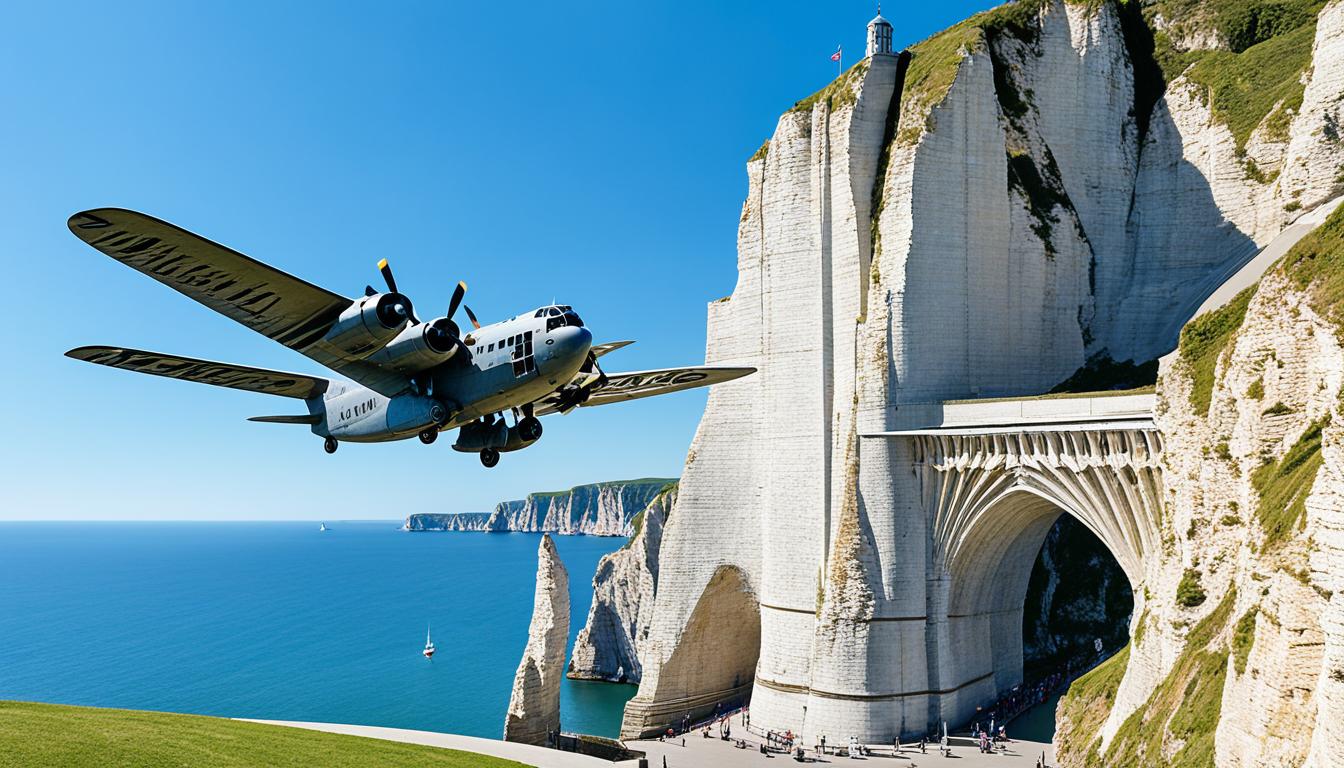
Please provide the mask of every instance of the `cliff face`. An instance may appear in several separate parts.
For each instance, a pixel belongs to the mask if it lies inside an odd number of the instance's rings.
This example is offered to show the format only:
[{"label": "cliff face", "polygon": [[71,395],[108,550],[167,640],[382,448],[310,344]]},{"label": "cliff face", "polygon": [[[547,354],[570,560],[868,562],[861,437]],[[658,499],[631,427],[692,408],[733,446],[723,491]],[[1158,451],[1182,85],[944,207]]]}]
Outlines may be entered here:
[{"label": "cliff face", "polygon": [[659,478],[645,478],[631,481],[614,481],[578,486],[567,491],[532,493],[522,500],[500,502],[492,513],[431,514],[420,513],[409,515],[404,528],[414,531],[483,531],[548,532],[562,535],[581,534],[608,536],[629,536],[632,532],[631,521],[671,480]]},{"label": "cliff face", "polygon": [[667,485],[635,519],[635,532],[623,548],[605,556],[599,561],[593,580],[593,599],[586,623],[577,636],[568,671],[569,677],[638,683],[641,678],[640,649],[646,639],[656,595],[659,570],[659,553],[664,527],[677,498],[677,485],[673,483]]},{"label": "cliff face", "polygon": [[[916,468],[921,460],[909,441],[864,436],[923,426],[918,416],[945,399],[1045,393],[1089,363],[1150,361],[1175,348],[1182,327],[1207,297],[1293,219],[1341,192],[1344,4],[1287,0],[1275,22],[1239,23],[1229,15],[1265,4],[1189,0],[1153,2],[1023,2],[986,12],[910,48],[911,57],[873,56],[782,116],[770,141],[747,164],[748,190],[738,229],[738,283],[730,298],[709,305],[708,362],[757,366],[758,374],[711,391],[663,538],[657,597],[641,657],[644,680],[626,711],[625,733],[646,732],[686,711],[751,692],[753,722],[804,734],[845,733],[876,741],[920,733],[1007,685],[1013,675],[971,674],[962,659],[980,658],[954,626],[956,582]],[[1156,624],[1135,621],[1144,631],[1106,727],[1109,736],[1152,694],[1151,682],[1178,658],[1141,652]],[[700,635],[696,618],[731,604],[722,584],[737,584],[731,605],[757,605],[738,620],[761,623],[759,647],[730,649]],[[1148,583],[1133,573],[1136,608],[1172,598],[1180,581]],[[1045,528],[1007,536],[1045,537]]]},{"label": "cliff face", "polygon": [[515,677],[503,733],[504,740],[544,746],[548,746],[548,735],[560,731],[560,687],[568,634],[570,611],[567,573],[550,536],[542,536],[538,552],[538,565],[533,613],[529,628],[528,641]]},{"label": "cliff face", "polygon": [[489,530],[488,524],[493,513],[468,512],[466,513],[438,514],[434,513],[417,513],[407,516],[403,529],[408,531],[482,531]]},{"label": "cliff face", "polygon": [[[1164,552],[1144,585],[1150,596],[1134,630],[1125,676],[1111,690],[1116,704],[1099,735],[1065,717],[1057,737],[1063,765],[1107,764],[1338,765],[1344,758],[1339,742],[1344,704],[1344,605],[1339,597],[1344,549],[1344,470],[1340,427],[1344,374],[1344,293],[1344,208],[1340,208],[1253,286],[1223,308],[1192,320],[1183,333],[1180,350],[1162,361],[1157,417],[1167,438],[1167,514],[1162,521]],[[1061,713],[1101,707],[1099,688],[1082,685],[1061,704]]]}]

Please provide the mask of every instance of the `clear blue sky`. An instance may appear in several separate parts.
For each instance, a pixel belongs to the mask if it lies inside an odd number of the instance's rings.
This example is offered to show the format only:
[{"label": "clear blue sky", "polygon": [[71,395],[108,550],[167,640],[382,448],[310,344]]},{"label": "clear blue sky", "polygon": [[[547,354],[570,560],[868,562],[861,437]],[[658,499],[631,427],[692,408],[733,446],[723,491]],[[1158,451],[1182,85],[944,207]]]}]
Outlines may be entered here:
[{"label": "clear blue sky", "polygon": [[[11,6],[0,29],[0,221],[8,286],[0,466],[0,519],[304,519],[395,518],[414,511],[485,511],[498,500],[605,479],[679,474],[706,397],[697,391],[548,418],[544,440],[489,470],[448,444],[348,445],[331,457],[304,427],[247,423],[246,416],[293,411],[293,401],[102,369],[61,357],[82,343],[123,345],[293,371],[323,373],[321,367],[82,245],[64,227],[71,212],[116,205],[149,212],[348,296],[377,281],[375,261],[386,256],[423,315],[445,304],[457,279],[469,282],[468,302],[486,322],[557,299],[575,305],[599,341],[635,338],[638,343],[603,360],[612,371],[702,362],[707,302],[730,293],[735,283],[735,232],[746,183],[743,163],[772,132],[779,114],[836,75],[828,56],[842,43],[847,66],[861,55],[872,2],[438,3],[30,3]],[[898,46],[909,44],[994,3],[985,2],[887,3]]]}]

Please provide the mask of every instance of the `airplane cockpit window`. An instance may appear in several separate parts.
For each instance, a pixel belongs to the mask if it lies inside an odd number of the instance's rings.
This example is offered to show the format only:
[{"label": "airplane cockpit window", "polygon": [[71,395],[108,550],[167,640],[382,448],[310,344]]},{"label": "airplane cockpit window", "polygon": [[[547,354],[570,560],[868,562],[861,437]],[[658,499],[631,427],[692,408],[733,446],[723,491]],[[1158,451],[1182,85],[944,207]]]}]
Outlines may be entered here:
[{"label": "airplane cockpit window", "polygon": [[569,305],[557,305],[544,308],[547,316],[547,332],[564,326],[582,327],[583,323],[579,317]]}]

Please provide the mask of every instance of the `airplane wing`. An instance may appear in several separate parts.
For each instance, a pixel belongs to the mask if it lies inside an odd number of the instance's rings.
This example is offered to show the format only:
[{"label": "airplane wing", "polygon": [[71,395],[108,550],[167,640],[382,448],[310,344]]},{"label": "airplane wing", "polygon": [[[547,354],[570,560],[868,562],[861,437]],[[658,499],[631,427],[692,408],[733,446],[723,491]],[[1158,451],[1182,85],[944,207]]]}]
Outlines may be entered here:
[{"label": "airplane wing", "polygon": [[267,394],[303,399],[319,396],[326,391],[330,381],[321,378],[215,362],[118,347],[87,346],[73,349],[65,353],[68,357],[111,367],[183,380]]},{"label": "airplane wing", "polygon": [[609,353],[633,344],[635,341],[618,341],[594,345],[589,349],[595,358],[599,358]]},{"label": "airplane wing", "polygon": [[314,344],[323,338],[352,300],[319,287],[152,216],[124,209],[102,208],[77,213],[68,220],[69,229],[84,242],[116,260],[151,277],[211,309],[389,397],[405,388],[408,380],[402,374],[365,362],[348,360]]},{"label": "airplane wing", "polygon": [[[728,367],[700,366],[609,374],[603,384],[594,387],[588,399],[580,405],[587,407],[637,399],[726,382],[754,373],[757,369],[753,367]],[[561,411],[559,394],[552,394],[537,402],[534,415],[541,416]]]}]

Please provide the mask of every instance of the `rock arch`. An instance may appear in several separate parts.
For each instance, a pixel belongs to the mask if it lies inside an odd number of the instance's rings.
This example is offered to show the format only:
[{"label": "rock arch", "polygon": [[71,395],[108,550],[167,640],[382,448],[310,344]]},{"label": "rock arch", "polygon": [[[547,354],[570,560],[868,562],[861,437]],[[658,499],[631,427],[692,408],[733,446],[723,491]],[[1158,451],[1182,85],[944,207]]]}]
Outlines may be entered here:
[{"label": "rock arch", "polygon": [[626,706],[622,734],[650,735],[688,716],[693,720],[714,712],[717,707],[727,708],[743,702],[751,690],[760,649],[761,625],[759,602],[745,573],[734,565],[720,565],[712,574],[702,591],[678,640],[661,664],[646,665],[639,692]]}]

